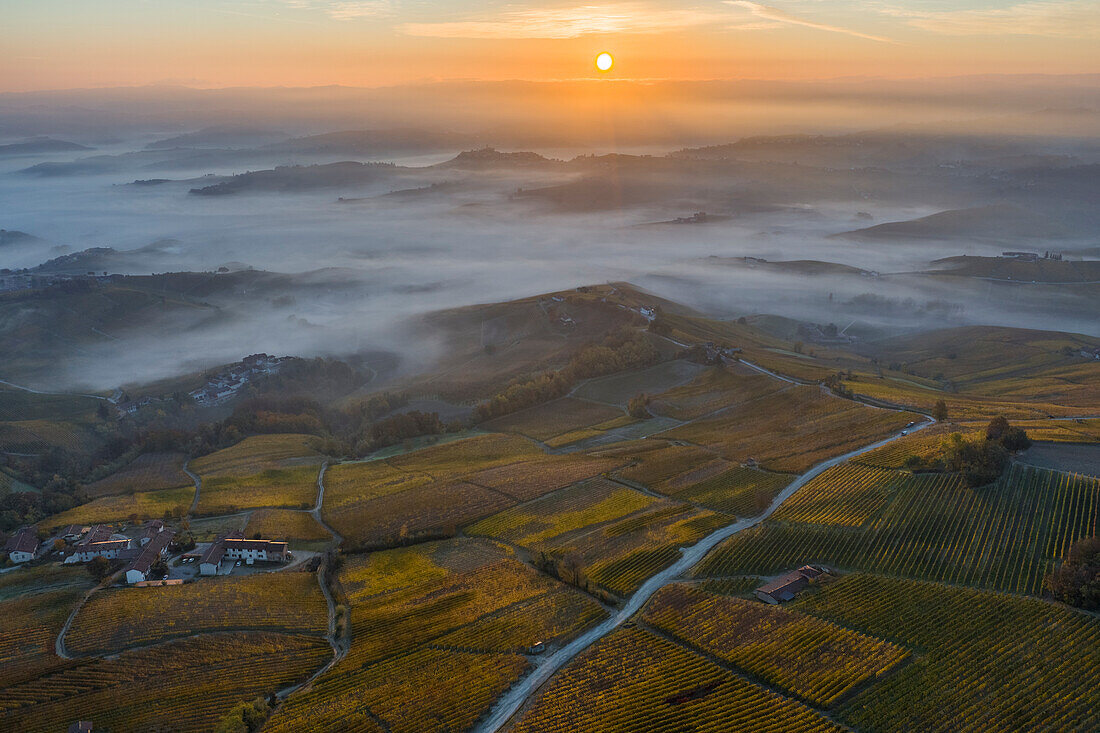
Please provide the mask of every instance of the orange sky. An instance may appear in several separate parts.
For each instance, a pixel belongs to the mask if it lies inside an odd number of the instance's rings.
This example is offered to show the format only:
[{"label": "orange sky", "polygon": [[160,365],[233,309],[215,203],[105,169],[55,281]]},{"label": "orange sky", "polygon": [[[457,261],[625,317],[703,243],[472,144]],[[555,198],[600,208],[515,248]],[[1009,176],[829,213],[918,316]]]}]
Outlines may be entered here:
[{"label": "orange sky", "polygon": [[584,5],[576,3],[403,2],[399,0],[128,0],[36,0],[0,5],[0,24],[5,30],[5,52],[0,59],[0,91],[174,83],[205,87],[245,86],[384,85],[429,79],[569,79],[595,76],[591,60],[603,49],[616,54],[614,77],[678,79],[753,78],[795,79],[846,76],[934,76],[985,73],[1100,73],[1100,16],[1093,0],[971,3],[929,0],[876,4],[812,0],[771,5],[738,0],[693,4],[653,0]]}]

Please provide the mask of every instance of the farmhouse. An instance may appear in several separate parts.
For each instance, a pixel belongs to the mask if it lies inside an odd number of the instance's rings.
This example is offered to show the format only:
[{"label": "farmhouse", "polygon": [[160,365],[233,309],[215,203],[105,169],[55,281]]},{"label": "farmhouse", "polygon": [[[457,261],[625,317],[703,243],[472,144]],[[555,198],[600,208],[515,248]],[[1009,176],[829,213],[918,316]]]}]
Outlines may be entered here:
[{"label": "farmhouse", "polygon": [[200,559],[200,575],[216,575],[221,561],[225,558],[232,560],[243,560],[248,566],[257,561],[278,562],[286,562],[289,558],[287,542],[258,539],[244,539],[242,532],[234,532],[217,539],[205,550]]},{"label": "farmhouse", "polygon": [[140,545],[144,547],[154,539],[160,537],[165,531],[165,524],[160,520],[153,519],[145,524],[142,534],[139,539]]},{"label": "farmhouse", "polygon": [[220,540],[214,542],[202,553],[199,563],[200,575],[216,575],[221,562],[225,554],[225,546]]},{"label": "farmhouse", "polygon": [[127,583],[131,584],[147,580],[153,566],[157,561],[167,554],[168,546],[174,533],[170,530],[161,532],[144,544],[143,548],[127,569],[125,575]]},{"label": "farmhouse", "polygon": [[235,560],[244,560],[248,565],[252,565],[256,560],[274,562],[285,562],[288,558],[288,550],[287,543],[283,542],[259,539],[255,540],[248,540],[241,537],[230,536],[225,539],[226,556]]},{"label": "farmhouse", "polygon": [[131,539],[120,537],[116,539],[111,528],[105,525],[94,525],[88,532],[69,553],[63,563],[68,564],[88,562],[94,558],[100,556],[110,559],[125,558],[125,551],[131,547]]},{"label": "farmhouse", "polygon": [[776,604],[791,600],[813,580],[823,574],[823,570],[810,565],[806,565],[793,572],[783,576],[762,586],[754,592],[758,599],[770,604]]},{"label": "farmhouse", "polygon": [[32,527],[25,527],[9,538],[4,548],[13,563],[21,563],[33,560],[36,554],[39,544],[36,530]]}]

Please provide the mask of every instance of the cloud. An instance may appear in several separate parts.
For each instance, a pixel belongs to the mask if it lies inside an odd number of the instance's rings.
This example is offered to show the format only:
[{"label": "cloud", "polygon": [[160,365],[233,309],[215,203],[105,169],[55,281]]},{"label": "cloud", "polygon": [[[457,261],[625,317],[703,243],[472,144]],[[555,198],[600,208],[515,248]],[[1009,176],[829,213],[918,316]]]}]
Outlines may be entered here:
[{"label": "cloud", "polygon": [[890,6],[878,9],[883,13],[906,19],[909,25],[928,31],[948,35],[1029,35],[1062,38],[1100,39],[1100,10],[1094,0],[1039,0],[1006,7],[943,11],[922,11]]},{"label": "cloud", "polygon": [[566,39],[592,34],[658,33],[678,30],[710,23],[720,23],[726,16],[713,12],[689,9],[672,10],[652,7],[641,3],[620,3],[606,6],[580,6],[568,8],[533,8],[508,10],[494,18],[424,23],[404,23],[398,29],[406,35],[449,38],[498,39]]},{"label": "cloud", "polygon": [[747,10],[753,15],[766,21],[770,21],[775,23],[802,26],[824,31],[844,34],[867,40],[885,43],[896,43],[892,39],[860,32],[852,29],[811,21],[792,15],[781,9],[746,0],[724,0],[725,4]]},{"label": "cloud", "polygon": [[322,11],[332,18],[342,20],[365,18],[383,18],[393,15],[395,11],[392,0],[282,0],[284,4],[292,8]]}]

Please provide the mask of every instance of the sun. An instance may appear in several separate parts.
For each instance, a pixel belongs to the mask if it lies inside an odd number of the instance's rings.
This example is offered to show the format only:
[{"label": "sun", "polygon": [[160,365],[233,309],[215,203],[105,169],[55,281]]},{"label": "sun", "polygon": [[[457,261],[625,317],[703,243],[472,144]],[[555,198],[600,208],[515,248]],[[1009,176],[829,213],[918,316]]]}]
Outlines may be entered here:
[{"label": "sun", "polygon": [[602,52],[596,57],[595,62],[596,67],[599,71],[604,72],[610,71],[614,63],[614,59],[610,53],[606,52]]}]

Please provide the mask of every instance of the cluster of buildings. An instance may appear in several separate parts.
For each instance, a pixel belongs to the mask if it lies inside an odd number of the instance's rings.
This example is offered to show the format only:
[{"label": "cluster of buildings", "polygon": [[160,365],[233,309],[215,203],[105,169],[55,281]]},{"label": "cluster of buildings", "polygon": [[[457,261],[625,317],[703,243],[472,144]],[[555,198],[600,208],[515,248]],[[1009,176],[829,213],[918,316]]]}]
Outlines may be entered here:
[{"label": "cluster of buildings", "polygon": [[1002,253],[1002,257],[1007,258],[1014,259],[1018,261],[1035,262],[1040,259],[1044,259],[1056,261],[1061,261],[1063,257],[1062,253],[1047,251],[1040,257],[1039,253],[1030,252],[1006,251]]},{"label": "cluster of buildings", "polygon": [[100,556],[108,560],[129,561],[124,571],[127,583],[132,584],[148,580],[154,563],[166,557],[174,532],[158,519],[145,523],[140,536],[133,538],[114,533],[108,525],[98,525],[82,528],[75,525],[61,530],[60,538],[72,544],[65,552],[64,564],[86,563]]},{"label": "cluster of buildings", "polygon": [[243,533],[238,531],[221,536],[198,554],[199,568],[200,575],[218,575],[223,560],[242,561],[247,565],[253,565],[256,561],[267,562],[287,562],[290,558],[287,542],[258,539],[245,539]]},{"label": "cluster of buildings", "polygon": [[263,353],[251,355],[222,372],[208,382],[202,387],[189,393],[190,397],[197,403],[203,406],[209,406],[222,403],[236,396],[251,379],[257,376],[277,372],[280,366],[288,357],[276,357]]}]

